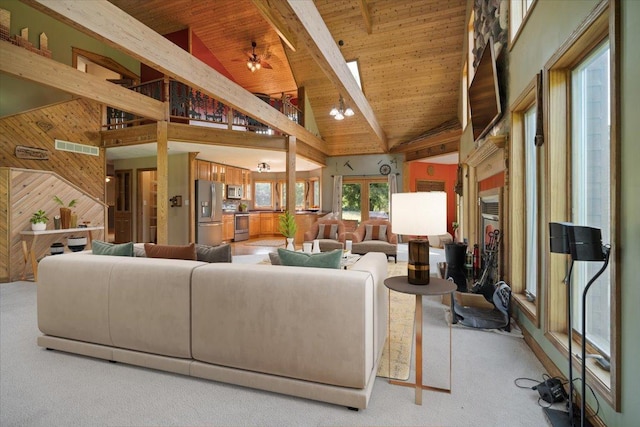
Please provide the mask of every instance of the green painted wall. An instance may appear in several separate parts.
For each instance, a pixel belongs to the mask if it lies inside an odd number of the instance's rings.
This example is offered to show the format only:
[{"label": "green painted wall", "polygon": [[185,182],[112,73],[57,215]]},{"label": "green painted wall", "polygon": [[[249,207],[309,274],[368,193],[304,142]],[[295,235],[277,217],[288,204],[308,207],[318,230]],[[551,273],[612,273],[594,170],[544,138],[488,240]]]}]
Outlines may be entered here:
[{"label": "green painted wall", "polygon": [[[42,32],[47,33],[49,49],[52,53],[52,58],[57,61],[72,66],[72,47],[76,47],[112,58],[119,63],[133,72],[139,74],[140,63],[121,52],[102,43],[16,0],[2,0],[0,7],[11,12],[11,21],[10,32],[12,36],[20,33],[21,28],[29,28],[29,41],[39,48],[39,37]],[[0,117],[17,113],[57,102],[69,100],[71,96],[63,92],[55,90],[4,74],[0,74]]]},{"label": "green painted wall", "polygon": [[[616,269],[621,278],[621,314],[622,360],[621,367],[622,389],[621,412],[617,413],[599,395],[600,409],[599,417],[610,427],[638,425],[640,418],[640,399],[637,394],[640,389],[640,371],[636,365],[640,357],[640,335],[636,326],[640,321],[640,287],[637,282],[640,275],[640,245],[638,241],[640,237],[640,175],[637,163],[640,158],[640,145],[637,140],[640,133],[640,122],[637,118],[640,110],[640,58],[638,47],[640,43],[640,0],[621,0],[621,91],[622,95],[621,104],[621,219],[622,241],[612,243],[620,253],[620,262]],[[513,102],[549,59],[578,27],[599,2],[594,0],[538,0],[519,38],[511,48],[509,62],[509,105]],[[567,361],[544,336],[544,328],[538,329],[523,316],[519,316],[520,323],[532,335],[552,361],[567,375]],[[588,397],[590,406],[595,408],[595,400]],[[539,301],[544,301],[544,295],[539,295]]]}]

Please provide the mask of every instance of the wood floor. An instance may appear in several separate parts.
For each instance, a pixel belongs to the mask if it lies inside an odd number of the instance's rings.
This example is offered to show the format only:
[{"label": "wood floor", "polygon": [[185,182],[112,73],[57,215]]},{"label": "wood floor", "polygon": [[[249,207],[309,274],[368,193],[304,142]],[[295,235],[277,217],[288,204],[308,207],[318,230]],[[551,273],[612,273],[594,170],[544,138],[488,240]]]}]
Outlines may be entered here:
[{"label": "wood floor", "polygon": [[[282,239],[283,244],[284,245],[280,246],[284,248],[286,242],[284,237],[280,236],[273,236],[269,237],[264,237],[251,239],[239,242],[231,242],[232,251],[232,255],[244,255],[265,254],[276,251],[278,247],[268,246],[258,246],[248,245],[248,243],[254,242],[262,240],[270,240],[270,241]],[[301,243],[296,245],[296,249],[301,249],[302,247]]]}]

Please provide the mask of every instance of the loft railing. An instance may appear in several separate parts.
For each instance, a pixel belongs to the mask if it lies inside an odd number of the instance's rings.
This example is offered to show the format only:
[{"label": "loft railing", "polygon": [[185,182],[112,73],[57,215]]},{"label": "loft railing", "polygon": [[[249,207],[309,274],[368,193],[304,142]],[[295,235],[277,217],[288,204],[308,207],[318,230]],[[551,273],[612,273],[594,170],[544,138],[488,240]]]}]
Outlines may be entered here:
[{"label": "loft railing", "polygon": [[[170,120],[184,123],[199,122],[216,124],[223,128],[239,129],[267,134],[277,133],[267,125],[228,106],[218,100],[175,80],[170,80],[168,85],[169,95],[165,96],[165,85],[163,79],[157,79],[129,88],[139,93],[161,101],[168,98],[170,106]],[[120,129],[144,123],[148,120],[108,106],[106,129]],[[293,121],[299,124],[302,118],[302,113],[296,106],[292,104],[289,97],[284,95],[280,98],[275,98],[262,94],[256,94],[256,96],[276,109]]]}]

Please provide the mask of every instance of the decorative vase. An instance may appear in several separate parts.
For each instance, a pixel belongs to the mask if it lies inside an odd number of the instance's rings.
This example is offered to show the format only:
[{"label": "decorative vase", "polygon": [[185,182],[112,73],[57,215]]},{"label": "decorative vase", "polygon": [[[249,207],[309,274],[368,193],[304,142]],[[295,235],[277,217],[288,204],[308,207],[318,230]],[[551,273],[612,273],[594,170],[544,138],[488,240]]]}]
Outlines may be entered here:
[{"label": "decorative vase", "polygon": [[321,252],[320,250],[319,241],[320,240],[316,239],[314,241],[313,239],[313,244],[312,253],[319,253]]},{"label": "decorative vase", "polygon": [[66,229],[70,228],[71,216],[71,209],[63,207],[61,207],[60,210],[60,217],[61,227],[62,229]]},{"label": "decorative vase", "polygon": [[294,242],[294,238],[286,238],[287,244],[286,249],[288,250],[295,251],[295,247],[293,243]]},{"label": "decorative vase", "polygon": [[75,213],[71,213],[70,218],[70,228],[77,228],[77,214]]},{"label": "decorative vase", "polygon": [[87,242],[87,238],[85,237],[76,237],[72,236],[67,239],[67,245],[72,252],[77,252],[82,251],[85,249]]},{"label": "decorative vase", "polygon": [[32,223],[31,226],[32,231],[42,231],[46,230],[46,223],[40,222],[38,223]]}]

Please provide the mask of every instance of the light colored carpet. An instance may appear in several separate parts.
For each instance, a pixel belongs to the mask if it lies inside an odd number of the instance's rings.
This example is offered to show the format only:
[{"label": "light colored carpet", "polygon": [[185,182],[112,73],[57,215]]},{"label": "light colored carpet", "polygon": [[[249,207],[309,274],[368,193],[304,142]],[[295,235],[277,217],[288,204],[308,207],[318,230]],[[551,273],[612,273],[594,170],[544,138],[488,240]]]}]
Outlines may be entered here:
[{"label": "light colored carpet", "polygon": [[[385,342],[382,357],[378,369],[377,376],[387,378],[406,380],[409,378],[414,339],[415,299],[413,295],[390,291],[389,298],[390,316],[389,335]],[[402,262],[394,263],[388,262],[387,277],[406,275],[407,267],[407,262]],[[389,357],[389,350],[391,353],[391,360]],[[389,348],[389,340],[391,340],[391,345]]]},{"label": "light colored carpet", "polygon": [[277,247],[285,247],[286,243],[285,238],[280,238],[282,239],[266,239],[254,241],[249,241],[251,242],[244,243],[244,245],[250,246],[254,246]]},{"label": "light colored carpet", "polygon": [[[389,336],[386,341],[377,374],[378,377],[406,380],[409,378],[410,372],[414,338],[415,302],[415,296],[408,294],[399,293],[394,291],[390,291],[390,317]],[[389,340],[392,342],[389,348]]]},{"label": "light colored carpet", "polygon": [[[357,412],[339,406],[190,377],[44,349],[37,346],[36,284],[29,282],[0,283],[0,426],[336,426],[437,426],[476,427],[514,425],[522,427],[537,427],[547,425],[536,391],[515,388],[513,381],[519,377],[540,378],[545,371],[523,340],[470,329],[453,329],[452,394],[424,391],[423,406],[414,405],[414,389],[391,385],[383,378],[376,378],[368,409]],[[442,304],[423,297],[423,327],[425,384],[448,386],[448,365],[449,333]],[[410,379],[416,372],[412,363]]]}]

